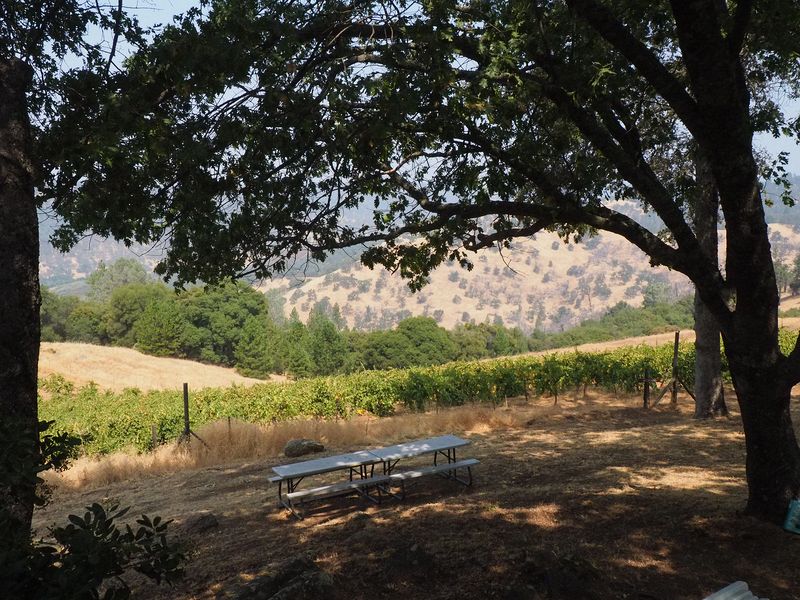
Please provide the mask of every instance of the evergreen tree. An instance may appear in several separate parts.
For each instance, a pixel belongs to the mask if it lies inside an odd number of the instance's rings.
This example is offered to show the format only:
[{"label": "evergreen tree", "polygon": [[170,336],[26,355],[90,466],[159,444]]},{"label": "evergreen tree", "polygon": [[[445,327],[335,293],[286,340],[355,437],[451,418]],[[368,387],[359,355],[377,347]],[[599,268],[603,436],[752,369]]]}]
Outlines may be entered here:
[{"label": "evergreen tree", "polygon": [[293,309],[289,323],[285,330],[283,345],[285,349],[285,368],[286,372],[296,378],[308,377],[314,374],[315,370],[315,366],[309,351],[309,335],[306,326],[300,321],[296,310]]},{"label": "evergreen tree", "polygon": [[95,270],[87,277],[86,281],[89,286],[88,298],[97,302],[105,302],[110,298],[115,289],[130,284],[145,284],[153,282],[153,275],[138,261],[134,259],[121,258],[108,265],[102,260]]},{"label": "evergreen tree", "polygon": [[148,305],[136,322],[133,328],[137,349],[145,353],[157,356],[179,356],[186,322],[173,296],[154,300]]},{"label": "evergreen tree", "polygon": [[313,374],[318,375],[329,375],[340,371],[344,367],[347,350],[347,346],[344,339],[332,321],[325,314],[313,312],[308,323],[308,350],[313,366]]},{"label": "evergreen tree", "polygon": [[247,320],[242,330],[241,336],[235,352],[236,367],[239,372],[247,376],[266,378],[272,373],[280,373],[284,371],[286,350],[282,333],[269,316],[254,316]]}]

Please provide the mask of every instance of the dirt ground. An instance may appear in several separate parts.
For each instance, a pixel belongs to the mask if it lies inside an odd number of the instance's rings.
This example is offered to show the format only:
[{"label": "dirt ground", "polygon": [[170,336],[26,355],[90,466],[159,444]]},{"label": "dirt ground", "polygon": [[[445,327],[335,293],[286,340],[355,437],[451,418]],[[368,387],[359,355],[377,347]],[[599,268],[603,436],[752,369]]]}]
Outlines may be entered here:
[{"label": "dirt ground", "polygon": [[[702,424],[692,420],[690,399],[682,397],[677,408],[665,405],[643,412],[639,397],[609,395],[590,390],[586,398],[563,397],[557,408],[549,398],[512,402],[508,409],[526,415],[518,428],[455,430],[473,443],[458,456],[479,458],[474,487],[468,488],[435,477],[419,480],[403,502],[391,499],[375,506],[354,497],[314,503],[306,519],[298,522],[276,507],[275,490],[267,481],[271,466],[287,461],[277,457],[128,481],[79,492],[56,491],[52,505],[35,515],[41,534],[48,525],[98,499],[117,500],[137,514],[157,514],[174,519],[173,532],[184,540],[190,559],[185,580],[172,589],[137,583],[134,596],[145,599],[227,598],[242,583],[270,570],[270,564],[292,555],[307,554],[335,580],[338,598],[471,599],[502,598],[697,600],[733,581],[746,580],[756,595],[774,600],[800,599],[800,537],[741,514],[747,494],[744,482],[744,440],[738,415]],[[211,512],[218,518],[219,527],[196,535],[184,527],[188,519]],[[800,421],[800,401],[793,399],[795,422]],[[333,453],[356,449],[338,446]]]}]

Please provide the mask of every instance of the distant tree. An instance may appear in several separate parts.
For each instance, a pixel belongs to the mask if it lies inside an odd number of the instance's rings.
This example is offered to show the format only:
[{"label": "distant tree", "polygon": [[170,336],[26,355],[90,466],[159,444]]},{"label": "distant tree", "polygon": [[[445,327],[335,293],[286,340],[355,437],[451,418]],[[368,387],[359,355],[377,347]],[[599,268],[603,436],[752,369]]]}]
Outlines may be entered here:
[{"label": "distant tree", "polygon": [[347,327],[347,323],[342,315],[341,308],[337,302],[333,307],[331,313],[329,317],[338,330],[341,331],[345,330]]},{"label": "distant tree", "polygon": [[287,351],[283,333],[268,315],[258,315],[248,319],[243,327],[241,336],[235,351],[236,369],[242,374],[248,376],[266,378],[272,373],[282,373],[285,369]]},{"label": "distant tree", "polygon": [[142,352],[157,356],[180,356],[186,322],[178,306],[174,296],[165,296],[151,300],[141,315],[136,321],[133,327],[133,334],[135,341],[135,347]]},{"label": "distant tree", "polygon": [[107,318],[107,306],[93,302],[82,302],[70,313],[65,326],[66,338],[71,341],[98,344],[105,344],[110,341],[106,330]]},{"label": "distant tree", "polygon": [[73,310],[80,304],[80,300],[76,297],[72,296],[60,296],[54,293],[45,287],[42,287],[42,302],[40,311],[41,319],[41,337],[42,341],[51,342],[64,341],[67,337],[66,323]]},{"label": "distant tree", "polygon": [[643,307],[649,308],[661,303],[665,303],[669,301],[670,290],[667,283],[660,281],[649,281],[642,292],[643,296]]},{"label": "distant tree", "polygon": [[186,321],[182,349],[187,356],[204,361],[231,366],[235,364],[235,351],[240,339],[245,323],[253,316],[266,315],[268,311],[266,297],[242,281],[228,282],[217,286],[195,287],[179,295],[178,302]]},{"label": "distant tree", "polygon": [[114,290],[119,287],[130,284],[144,284],[153,282],[154,277],[138,260],[123,258],[106,265],[102,260],[96,269],[87,277],[86,281],[89,286],[88,298],[94,301],[101,302],[108,301]]},{"label": "distant tree", "polygon": [[779,292],[784,293],[788,290],[793,277],[792,270],[787,263],[779,259],[774,262],[776,281]]},{"label": "distant tree", "polygon": [[308,377],[314,374],[315,370],[315,366],[309,350],[310,341],[308,331],[306,327],[299,319],[295,310],[293,309],[289,324],[285,329],[282,345],[285,350],[284,360],[286,372],[296,378]]},{"label": "distant tree", "polygon": [[377,331],[364,334],[358,346],[361,357],[360,361],[364,368],[379,370],[397,368],[405,368],[416,365],[414,359],[415,349],[408,337],[395,330],[388,331]]},{"label": "distant tree", "polygon": [[455,348],[446,330],[437,325],[436,321],[429,317],[411,317],[400,322],[397,327],[397,332],[408,339],[413,349],[411,355],[411,364],[422,366],[440,364],[452,360],[455,354]]},{"label": "distant tree", "polygon": [[793,296],[798,294],[800,291],[800,254],[798,254],[795,259],[793,263],[791,274],[791,279],[789,283],[790,288]]},{"label": "distant tree", "polygon": [[346,361],[347,346],[344,339],[333,322],[324,314],[316,312],[312,312],[307,326],[308,330],[308,353],[311,359],[313,375],[329,375],[339,372],[343,367]]},{"label": "distant tree", "polygon": [[484,328],[468,323],[460,323],[448,333],[455,347],[454,360],[475,360],[485,358],[491,355],[488,349],[488,331]]},{"label": "distant tree", "polygon": [[135,324],[142,316],[149,305],[155,302],[164,300],[175,294],[162,283],[150,283],[130,283],[116,287],[112,290],[107,302],[106,321],[106,331],[112,344],[121,346],[132,347],[136,341],[136,335],[134,331]]},{"label": "distant tree", "polygon": [[264,293],[268,307],[268,312],[272,321],[277,325],[281,325],[285,323],[287,319],[285,313],[286,299],[279,289],[270,289]]}]

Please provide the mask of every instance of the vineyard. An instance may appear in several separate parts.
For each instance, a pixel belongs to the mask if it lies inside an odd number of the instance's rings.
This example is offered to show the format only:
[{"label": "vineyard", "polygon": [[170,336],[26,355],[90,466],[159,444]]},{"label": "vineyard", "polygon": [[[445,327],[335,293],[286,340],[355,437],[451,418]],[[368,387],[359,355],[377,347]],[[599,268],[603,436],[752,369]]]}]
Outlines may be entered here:
[{"label": "vineyard", "polygon": [[[594,386],[609,390],[630,392],[642,389],[644,369],[663,375],[670,371],[673,347],[668,344],[658,347],[640,346],[595,353],[570,352],[473,362],[457,362],[434,367],[384,371],[367,371],[350,375],[314,378],[288,383],[266,383],[252,387],[208,388],[191,392],[190,411],[194,426],[229,417],[247,422],[267,424],[275,421],[299,418],[342,418],[362,414],[384,416],[392,414],[400,407],[416,411],[474,403],[499,403],[510,397],[532,394],[557,397],[566,390]],[[153,443],[151,427],[155,426],[157,440],[166,441],[177,438],[183,430],[182,398],[178,391],[142,392],[136,389],[127,389],[120,393],[102,392],[94,385],[77,388],[56,374],[40,382],[43,397],[40,404],[40,418],[56,421],[56,429],[80,436],[84,454],[102,454],[122,449],[149,450]],[[691,387],[694,377],[694,343],[679,346],[678,368],[680,379]],[[785,353],[789,350],[798,332],[781,331],[781,344]]]}]

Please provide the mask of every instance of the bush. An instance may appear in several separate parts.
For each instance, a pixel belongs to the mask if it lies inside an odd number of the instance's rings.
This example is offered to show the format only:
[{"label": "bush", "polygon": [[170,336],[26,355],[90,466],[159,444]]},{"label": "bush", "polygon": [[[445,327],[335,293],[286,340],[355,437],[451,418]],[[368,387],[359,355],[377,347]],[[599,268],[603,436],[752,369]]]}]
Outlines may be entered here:
[{"label": "bush", "polygon": [[[129,511],[112,504],[108,509],[94,502],[82,516],[68,515],[69,524],[51,529],[52,542],[32,541],[30,535],[4,504],[0,504],[0,531],[4,532],[3,542],[0,546],[0,584],[5,597],[22,600],[46,598],[52,600],[116,600],[130,598],[130,589],[123,577],[126,571],[134,570],[157,582],[172,583],[182,576],[185,558],[178,548],[168,541],[166,531],[169,523],[142,515],[136,522],[139,526],[134,530],[130,525],[120,529],[115,522]],[[39,474],[44,470],[64,468],[73,453],[77,441],[64,434],[43,434],[38,450],[31,432],[6,421],[0,427],[0,489],[11,490],[37,483],[34,505],[43,505],[48,499]],[[52,422],[40,422],[39,432],[46,432]]]}]

